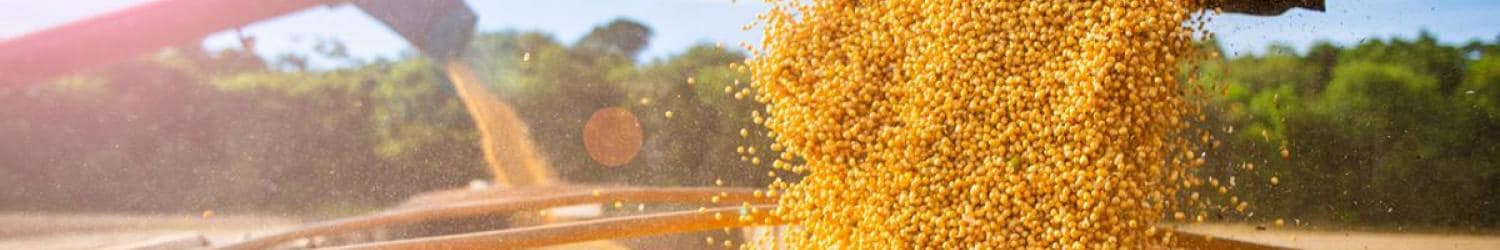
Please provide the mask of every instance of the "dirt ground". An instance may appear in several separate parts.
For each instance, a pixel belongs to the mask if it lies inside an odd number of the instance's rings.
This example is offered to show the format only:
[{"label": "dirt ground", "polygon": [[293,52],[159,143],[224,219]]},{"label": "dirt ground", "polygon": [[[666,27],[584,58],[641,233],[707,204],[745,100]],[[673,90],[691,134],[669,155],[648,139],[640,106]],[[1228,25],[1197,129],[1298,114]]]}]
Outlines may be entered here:
[{"label": "dirt ground", "polygon": [[1257,230],[1255,225],[1237,224],[1208,224],[1180,225],[1178,230],[1205,234],[1244,241],[1297,249],[1349,249],[1353,250],[1414,249],[1500,249],[1500,234],[1465,234],[1443,233],[1395,232],[1302,230],[1286,227],[1268,227],[1264,230]]},{"label": "dirt ground", "polygon": [[235,241],[260,233],[274,232],[299,225],[301,221],[284,217],[253,215],[215,215],[205,219],[200,215],[135,215],[113,214],[60,214],[0,212],[0,249],[104,249],[166,237],[200,233],[211,242],[224,242]]},{"label": "dirt ground", "polygon": [[[0,249],[102,249],[169,236],[200,233],[211,242],[218,243],[237,241],[245,238],[295,227],[303,222],[293,218],[257,215],[216,215],[206,219],[196,215],[132,215],[110,214],[60,214],[0,212]],[[1321,231],[1271,227],[1263,231],[1255,229],[1254,225],[1232,224],[1179,225],[1179,230],[1207,234],[1220,237],[1300,249],[1500,249],[1500,234],[1450,234],[1401,232]],[[618,248],[611,244],[586,244],[573,245],[570,249]]]}]

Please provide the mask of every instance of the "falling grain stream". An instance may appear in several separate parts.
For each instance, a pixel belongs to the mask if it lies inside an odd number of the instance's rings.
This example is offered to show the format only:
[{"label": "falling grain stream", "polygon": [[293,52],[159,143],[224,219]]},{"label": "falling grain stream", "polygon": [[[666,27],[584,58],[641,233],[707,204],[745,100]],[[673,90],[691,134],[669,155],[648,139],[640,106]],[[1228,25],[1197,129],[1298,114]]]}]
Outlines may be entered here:
[{"label": "falling grain stream", "polygon": [[554,182],[554,175],[547,165],[547,161],[539,153],[529,137],[526,126],[513,109],[487,90],[465,63],[455,60],[444,62],[445,70],[468,111],[481,135],[481,143],[485,162],[493,175],[495,184],[502,187],[547,185]]}]

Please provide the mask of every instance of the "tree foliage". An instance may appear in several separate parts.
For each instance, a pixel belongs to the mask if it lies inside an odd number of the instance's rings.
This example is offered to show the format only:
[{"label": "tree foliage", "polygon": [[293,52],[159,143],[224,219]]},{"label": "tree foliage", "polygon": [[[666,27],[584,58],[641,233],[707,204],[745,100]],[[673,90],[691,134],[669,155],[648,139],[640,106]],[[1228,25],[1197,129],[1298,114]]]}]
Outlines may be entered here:
[{"label": "tree foliage", "polygon": [[[71,76],[29,88],[1,88],[0,136],[8,142],[0,145],[0,209],[183,211],[220,210],[262,210],[335,214],[397,202],[415,193],[462,186],[473,179],[487,179],[473,124],[448,81],[433,64],[419,58],[365,62],[349,59],[343,45],[324,40],[317,56],[345,59],[354,66],[330,71],[308,71],[307,56],[290,54],[269,62],[237,49],[208,53],[195,48],[175,48],[141,59]],[[480,34],[466,56],[494,93],[517,108],[535,140],[565,182],[649,185],[706,185],[738,166],[731,144],[741,143],[737,129],[750,127],[747,115],[753,107],[748,101],[731,102],[720,92],[696,90],[684,80],[696,76],[699,89],[720,89],[738,79],[747,85],[748,77],[727,65],[745,60],[742,53],[701,45],[675,56],[642,64],[635,58],[647,44],[650,28],[625,18],[599,27],[573,44],[565,44],[544,33],[506,31]],[[612,106],[625,107],[638,116],[647,135],[644,150],[631,164],[607,168],[592,161],[582,145],[582,127],[593,111]],[[740,174],[729,183],[746,186],[763,184],[764,175]],[[672,120],[662,117],[665,111],[677,112]]]},{"label": "tree foliage", "polygon": [[[1217,165],[1205,170],[1237,177],[1240,185],[1229,195],[1249,199],[1261,219],[1279,217],[1347,224],[1389,224],[1447,226],[1496,226],[1500,217],[1500,167],[1500,116],[1495,115],[1494,89],[1500,86],[1490,72],[1497,71],[1495,43],[1473,43],[1464,47],[1443,44],[1424,31],[1412,40],[1398,38],[1372,39],[1344,48],[1319,42],[1300,55],[1287,46],[1273,45],[1267,53],[1204,62],[1197,81],[1226,89],[1205,108],[1212,117],[1211,128],[1224,145],[1213,152]],[[1270,177],[1278,177],[1280,184],[1267,183]]]}]

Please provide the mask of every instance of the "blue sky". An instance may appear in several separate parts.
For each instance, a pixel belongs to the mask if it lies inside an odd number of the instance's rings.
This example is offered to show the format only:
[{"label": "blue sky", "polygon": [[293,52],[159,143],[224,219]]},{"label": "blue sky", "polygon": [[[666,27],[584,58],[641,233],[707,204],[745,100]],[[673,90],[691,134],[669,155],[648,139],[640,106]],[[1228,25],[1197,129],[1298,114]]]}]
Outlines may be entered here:
[{"label": "blue sky", "polygon": [[[1257,53],[1273,42],[1288,43],[1300,49],[1319,39],[1346,44],[1373,37],[1414,36],[1420,29],[1427,29],[1446,42],[1458,43],[1476,40],[1495,41],[1500,34],[1500,1],[1487,0],[1439,1],[1355,0],[1329,0],[1327,13],[1297,11],[1271,18],[1230,15],[1218,16],[1210,25],[1210,29],[1219,35],[1229,53]],[[754,20],[754,16],[766,9],[759,0],[669,0],[642,1],[590,0],[468,0],[480,17],[480,31],[514,30],[537,30],[551,33],[564,42],[572,42],[595,26],[620,17],[635,19],[653,27],[655,34],[643,60],[668,56],[698,42],[722,42],[729,46],[744,41],[754,44],[759,38],[758,31],[741,31],[741,26]],[[352,6],[318,7],[248,25],[241,30],[258,39],[257,53],[269,57],[285,53],[306,53],[319,41],[330,39],[343,41],[354,55],[361,58],[397,57],[412,50],[398,36]],[[0,37],[15,36],[69,21],[141,3],[147,0],[0,0]],[[209,36],[202,44],[211,49],[240,46],[230,30]],[[334,62],[315,62],[314,65],[337,66]]]}]

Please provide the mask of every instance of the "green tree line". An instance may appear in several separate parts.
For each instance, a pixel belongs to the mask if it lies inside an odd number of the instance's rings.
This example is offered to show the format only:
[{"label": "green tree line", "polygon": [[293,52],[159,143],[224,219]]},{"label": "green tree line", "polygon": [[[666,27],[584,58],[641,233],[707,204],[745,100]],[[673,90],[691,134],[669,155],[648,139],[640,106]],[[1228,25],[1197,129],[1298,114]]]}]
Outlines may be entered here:
[{"label": "green tree line", "polygon": [[[473,124],[448,80],[432,63],[418,57],[360,62],[351,67],[322,71],[307,70],[308,56],[348,59],[340,44],[320,44],[319,55],[285,55],[268,62],[242,50],[205,51],[195,46],[180,46],[141,58],[23,88],[0,88],[0,184],[0,210],[191,212],[212,209],[223,211],[272,211],[321,214],[345,213],[388,205],[420,192],[462,187],[471,180],[488,179]],[[650,28],[624,18],[602,25],[576,42],[564,43],[542,32],[500,31],[479,34],[464,59],[473,65],[494,93],[514,106],[530,128],[530,135],[565,182],[667,186],[714,185],[716,178],[737,186],[764,186],[766,174],[746,168],[735,153],[735,146],[751,143],[737,134],[740,128],[750,128],[752,102],[727,98],[723,89],[741,81],[736,90],[748,86],[748,75],[729,67],[746,59],[743,53],[701,43],[669,57],[642,62],[636,59],[649,41]],[[624,107],[639,117],[645,136],[643,150],[629,165],[607,168],[592,161],[582,145],[582,127],[594,110],[612,106]]]},{"label": "green tree line", "polygon": [[[1212,132],[1221,144],[1211,154],[1210,166],[1204,169],[1226,184],[1228,176],[1234,176],[1236,185],[1227,196],[1248,200],[1260,222],[1276,218],[1350,225],[1413,225],[1443,227],[1493,227],[1500,223],[1500,125],[1500,62],[1500,41],[1445,44],[1425,31],[1413,38],[1368,39],[1345,47],[1321,41],[1300,52],[1287,45],[1270,45],[1263,54],[1213,58],[1196,65],[1196,84],[1207,89],[1204,111],[1209,120],[1199,128]],[[1203,48],[1209,53],[1223,53],[1211,42]]]}]

